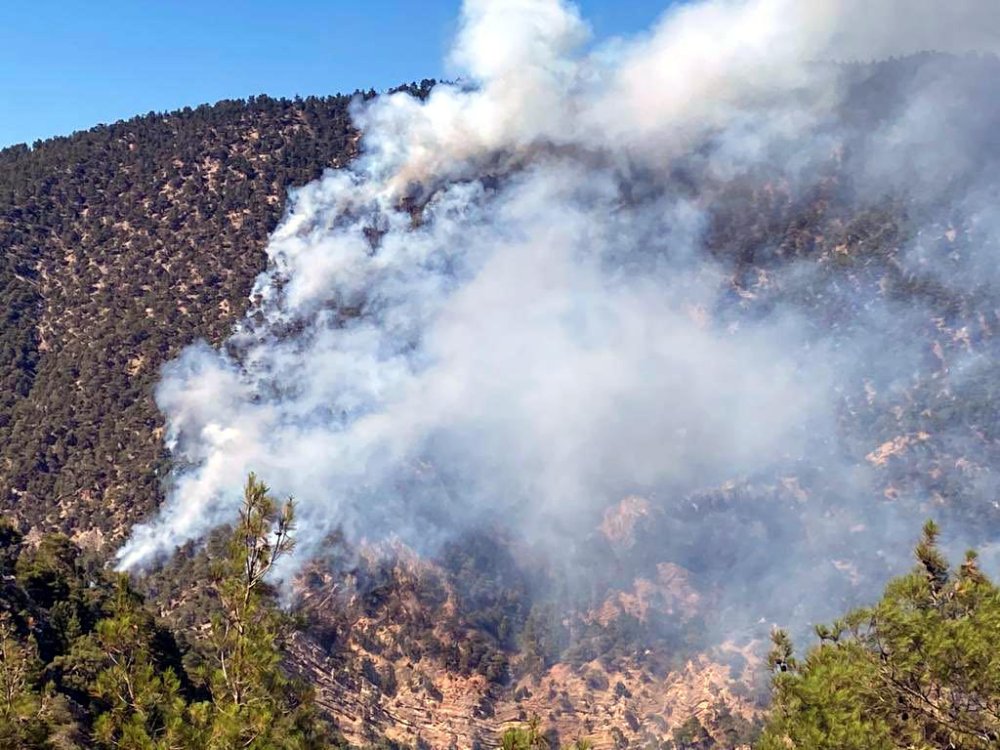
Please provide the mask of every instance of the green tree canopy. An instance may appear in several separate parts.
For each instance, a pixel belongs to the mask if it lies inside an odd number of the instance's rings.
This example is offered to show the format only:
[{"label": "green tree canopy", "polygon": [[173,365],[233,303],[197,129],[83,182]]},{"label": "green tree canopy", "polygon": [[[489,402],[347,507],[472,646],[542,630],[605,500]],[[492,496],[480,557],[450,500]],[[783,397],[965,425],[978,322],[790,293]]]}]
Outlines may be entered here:
[{"label": "green tree canopy", "polygon": [[317,715],[310,690],[283,669],[284,649],[293,622],[276,604],[274,592],[265,580],[276,562],[293,549],[294,505],[274,501],[265,485],[250,475],[238,523],[230,530],[225,552],[216,559],[213,574],[213,612],[204,637],[194,647],[202,666],[188,671],[175,635],[156,617],[125,575],[111,575],[82,558],[78,548],[64,535],[45,536],[35,548],[27,544],[11,525],[0,522],[0,564],[8,580],[0,592],[0,748],[24,750],[234,750],[313,750],[341,747],[340,737]]},{"label": "green tree canopy", "polygon": [[774,704],[759,746],[760,750],[926,750],[952,748],[979,750],[1000,747],[1000,591],[979,569],[975,552],[969,552],[958,570],[952,569],[938,547],[938,527],[929,521],[915,552],[919,563],[911,573],[892,581],[877,605],[854,611],[832,625],[816,628],[820,641],[801,661],[795,658],[792,643],[785,632],[776,631],[770,661],[773,672]]},{"label": "green tree canopy", "polygon": [[294,507],[291,499],[279,504],[271,495],[266,485],[251,474],[247,480],[239,521],[231,535],[226,556],[216,565],[215,586],[221,609],[212,619],[211,638],[214,662],[206,678],[212,693],[211,722],[207,747],[211,750],[227,750],[238,747],[254,750],[300,750],[335,747],[331,732],[315,714],[310,691],[300,682],[289,678],[281,668],[282,646],[290,630],[289,620],[274,604],[272,591],[265,581],[275,564],[293,549]]}]

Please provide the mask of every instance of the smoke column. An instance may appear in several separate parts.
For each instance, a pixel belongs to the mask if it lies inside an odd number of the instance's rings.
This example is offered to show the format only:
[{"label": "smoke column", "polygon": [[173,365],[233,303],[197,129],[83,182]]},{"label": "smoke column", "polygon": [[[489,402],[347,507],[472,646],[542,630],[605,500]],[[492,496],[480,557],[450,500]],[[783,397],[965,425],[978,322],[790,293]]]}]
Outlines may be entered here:
[{"label": "smoke column", "polygon": [[[997,9],[993,0],[941,3],[930,0],[708,0],[675,5],[645,34],[595,46],[577,8],[560,0],[467,0],[450,60],[460,84],[438,85],[424,101],[402,92],[357,105],[353,115],[364,136],[362,154],[353,164],[293,193],[286,217],[268,246],[269,269],[256,281],[252,309],[220,352],[196,343],[166,367],[156,395],[176,466],[161,514],[136,529],[118,556],[121,569],[141,568],[234,517],[246,472],[255,470],[279,493],[299,500],[301,559],[318,550],[327,534],[342,527],[355,540],[397,537],[421,550],[476,524],[502,520],[531,537],[572,538],[592,530],[603,509],[629,492],[653,492],[665,505],[699,488],[811,461],[838,473],[839,492],[869,506],[864,468],[843,463],[835,417],[838,389],[880,345],[836,346],[790,306],[740,320],[724,312],[732,280],[703,250],[714,189],[736,175],[765,166],[802,181],[836,149],[829,124],[844,95],[840,72],[825,61],[864,60],[934,48],[956,52],[998,49]],[[895,148],[927,121],[917,118],[880,134]],[[896,165],[891,154],[866,177],[873,185]],[[841,518],[823,534],[843,533]]]}]

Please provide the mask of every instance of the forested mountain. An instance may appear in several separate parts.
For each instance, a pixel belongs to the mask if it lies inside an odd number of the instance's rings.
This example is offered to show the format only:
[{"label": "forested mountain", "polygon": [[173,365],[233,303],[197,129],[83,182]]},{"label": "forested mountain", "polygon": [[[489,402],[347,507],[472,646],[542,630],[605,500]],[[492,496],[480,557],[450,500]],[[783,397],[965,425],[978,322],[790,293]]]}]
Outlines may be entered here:
[{"label": "forested mountain", "polygon": [[282,213],[288,189],[312,180],[350,157],[355,137],[348,113],[350,95],[289,101],[263,97],[146,116],[70,136],[0,151],[0,233],[3,324],[0,348],[0,444],[5,445],[0,473],[0,496],[5,507],[35,527],[94,534],[92,542],[100,547],[103,535],[117,536],[156,505],[164,468],[161,423],[150,395],[161,365],[196,337],[219,342],[245,310],[252,281],[263,268],[263,246]]},{"label": "forested mountain", "polygon": [[[745,474],[662,501],[639,494],[613,498],[577,544],[552,550],[498,526],[468,528],[426,557],[395,541],[337,538],[293,582],[295,631],[282,640],[284,667],[267,678],[292,696],[272,712],[318,705],[323,722],[304,709],[298,728],[323,742],[376,747],[490,747],[509,726],[503,747],[543,747],[592,736],[598,748],[728,749],[748,746],[764,722],[770,692],[760,633],[803,612],[798,590],[784,594],[787,571],[774,568],[776,547],[791,560],[810,544],[822,549],[833,589],[803,592],[849,618],[821,632],[823,646],[798,662],[781,634],[772,661],[779,709],[764,735],[765,746],[838,747],[899,747],[921,734],[935,742],[960,741],[937,709],[853,724],[849,745],[811,743],[828,717],[803,710],[803,697],[824,691],[831,673],[842,691],[828,715],[859,714],[899,668],[901,706],[914,684],[949,691],[955,678],[936,649],[933,675],[876,656],[884,616],[901,642],[912,625],[929,641],[970,614],[993,623],[996,593],[971,559],[956,573],[941,559],[933,526],[923,544],[918,572],[894,585],[872,610],[851,610],[857,595],[873,595],[899,566],[877,542],[885,525],[910,538],[929,514],[985,546],[998,528],[995,467],[1000,465],[1000,391],[997,373],[1000,306],[988,273],[970,263],[975,250],[993,235],[965,189],[1000,162],[997,59],[925,55],[850,68],[850,92],[838,116],[850,134],[806,181],[765,168],[713,178],[702,194],[693,189],[696,158],[672,171],[673,188],[705,210],[702,250],[724,278],[725,304],[689,314],[749,326],[780,308],[816,335],[816,357],[835,359],[877,327],[858,361],[883,361],[899,350],[898,368],[862,367],[836,385],[836,446],[813,464],[791,459],[777,474]],[[351,161],[361,146],[350,116],[352,96],[289,100],[262,97],[143,117],[0,153],[0,502],[9,521],[0,534],[0,640],[18,654],[19,685],[31,688],[17,720],[29,735],[42,706],[61,737],[39,747],[107,747],[137,711],[116,716],[97,676],[111,667],[95,658],[125,621],[142,634],[128,646],[177,680],[151,684],[153,694],[178,699],[176,713],[156,717],[142,728],[165,744],[172,721],[228,734],[208,707],[223,692],[204,646],[224,588],[217,569],[232,557],[229,529],[183,547],[163,566],[129,582],[111,577],[104,567],[131,528],[160,506],[171,461],[153,394],[162,366],[197,338],[220,345],[249,308],[252,283],[265,266],[264,246],[285,211],[287,192]],[[969,102],[982,102],[974,130],[957,133],[983,142],[982,160],[943,171],[932,202],[894,182],[874,192],[857,178],[876,159],[861,136],[897,116],[912,82],[934,76],[964,82],[943,122]],[[995,671],[983,641],[967,636],[984,685],[965,686],[986,708],[960,709],[980,748],[995,739]],[[870,475],[869,495],[846,502],[825,467],[862,466]],[[749,579],[771,587],[774,601],[747,604]],[[423,207],[416,197],[405,208],[419,226]],[[433,83],[425,81],[406,90],[424,98]],[[827,528],[848,529],[843,538],[827,539]],[[316,688],[305,692],[291,674]]]}]

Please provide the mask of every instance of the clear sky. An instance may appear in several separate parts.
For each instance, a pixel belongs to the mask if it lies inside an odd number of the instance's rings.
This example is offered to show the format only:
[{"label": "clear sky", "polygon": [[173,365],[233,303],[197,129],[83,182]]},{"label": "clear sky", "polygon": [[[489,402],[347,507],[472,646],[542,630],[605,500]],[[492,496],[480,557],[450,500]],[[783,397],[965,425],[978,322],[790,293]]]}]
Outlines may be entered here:
[{"label": "clear sky", "polygon": [[[135,115],[263,93],[275,96],[320,95],[371,88],[382,89],[407,81],[444,75],[442,62],[455,28],[460,0],[136,0],[19,0],[5,4],[0,32],[0,147],[58,135]],[[641,31],[659,16],[670,0],[584,0],[578,2],[598,38]]]}]

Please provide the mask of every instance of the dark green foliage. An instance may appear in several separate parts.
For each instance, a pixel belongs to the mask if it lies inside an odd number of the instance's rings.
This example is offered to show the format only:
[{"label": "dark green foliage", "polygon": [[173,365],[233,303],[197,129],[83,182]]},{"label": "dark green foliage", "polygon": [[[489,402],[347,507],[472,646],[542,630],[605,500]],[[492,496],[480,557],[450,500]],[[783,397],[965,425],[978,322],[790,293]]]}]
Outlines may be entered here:
[{"label": "dark green foliage", "polygon": [[532,607],[520,635],[520,649],[523,671],[529,674],[539,675],[558,661],[569,644],[569,632],[563,623],[558,609],[550,604],[535,603]]},{"label": "dark green foliage", "polygon": [[265,580],[275,563],[293,549],[294,509],[291,499],[280,504],[272,498],[267,487],[252,474],[247,481],[240,518],[229,537],[226,553],[215,562],[212,585],[219,604],[212,618],[209,639],[211,659],[199,675],[211,692],[211,702],[194,708],[196,722],[205,727],[204,746],[210,750],[227,750],[236,746],[253,750],[306,750],[332,747],[334,734],[316,714],[309,689],[301,682],[289,677],[281,667],[282,647],[292,628],[288,616],[276,609],[273,592]]},{"label": "dark green foliage", "polygon": [[511,646],[524,623],[530,603],[528,584],[529,575],[514,558],[510,545],[490,534],[478,533],[469,535],[446,545],[441,561],[461,601],[461,610],[470,623],[493,637],[501,647]]},{"label": "dark green foliage", "polygon": [[68,651],[74,639],[92,630],[102,615],[106,591],[92,585],[103,578],[98,561],[85,555],[64,535],[55,534],[43,537],[36,547],[20,544],[15,566],[17,589],[12,595],[24,601],[21,612],[29,611],[34,622],[33,633],[41,658],[47,663]]},{"label": "dark green foliage", "polygon": [[500,750],[549,750],[552,746],[549,739],[543,732],[538,717],[533,717],[522,726],[509,727],[501,734],[499,742]]},{"label": "dark green foliage", "polygon": [[907,748],[959,748],[975,750],[997,747],[1000,742],[1000,590],[979,571],[975,554],[970,552],[960,569],[952,571],[937,546],[938,528],[929,521],[915,553],[919,563],[914,572],[890,582],[881,601],[871,608],[854,610],[833,625],[816,628],[821,641],[800,661],[795,658],[790,640],[782,631],[775,633],[770,662],[774,675],[774,707],[759,746],[762,750],[779,750],[790,747],[806,750],[869,750]]},{"label": "dark green foliage", "polygon": [[48,699],[33,687],[37,679],[37,662],[31,642],[26,643],[17,638],[9,616],[0,614],[0,747],[33,749],[46,747],[49,734],[47,720]]},{"label": "dark green foliage", "polygon": [[717,746],[715,741],[696,716],[691,717],[680,727],[674,730],[672,737],[672,741],[669,745],[670,750],[711,750]]},{"label": "dark green foliage", "polygon": [[0,517],[0,575],[7,577],[13,574],[15,569],[23,536],[11,520],[5,517]]},{"label": "dark green foliage", "polygon": [[94,745],[111,750],[120,747],[162,748],[190,747],[200,740],[200,733],[190,724],[190,684],[186,696],[173,640],[144,607],[142,599],[132,590],[126,577],[122,576],[116,581],[114,593],[108,605],[108,616],[97,624],[94,633],[75,642],[68,663],[76,663],[82,671],[89,665],[95,670],[91,675],[77,674],[77,679],[85,678],[96,718],[93,728]]},{"label": "dark green foliage", "polygon": [[[0,747],[59,748],[112,746],[100,741],[101,733],[111,722],[111,716],[124,717],[110,696],[116,695],[112,673],[128,654],[136,671],[130,671],[136,701],[152,701],[158,707],[150,711],[149,726],[160,727],[166,719],[169,703],[160,699],[169,692],[161,688],[165,680],[175,692],[183,688],[175,670],[181,658],[171,637],[145,608],[126,580],[113,578],[62,535],[43,536],[35,547],[27,544],[16,534],[4,534],[2,554],[7,566],[17,572],[13,580],[8,580],[0,593],[0,627],[9,656],[3,660],[4,667],[20,673],[17,723],[0,729],[0,737],[13,731],[21,745],[0,743]],[[124,744],[120,747],[148,747],[140,744]],[[129,730],[130,736],[136,736],[137,725]],[[117,722],[120,730],[129,719]]]},{"label": "dark green foliage", "polygon": [[[240,522],[228,535],[225,551],[215,562],[207,640],[197,670],[186,669],[184,654],[173,633],[157,619],[125,576],[111,574],[93,563],[63,535],[44,536],[35,547],[28,545],[5,519],[0,525],[0,560],[17,574],[0,588],[0,748],[93,748],[97,750],[230,750],[236,746],[256,750],[301,750],[338,747],[342,741],[316,714],[309,689],[283,671],[283,648],[291,623],[288,616],[278,610],[264,578],[274,561],[290,550],[294,525],[291,504],[279,506],[251,475]],[[396,676],[387,674],[381,679],[390,684]]]},{"label": "dark green foliage", "polygon": [[[314,180],[325,168],[341,164],[353,154],[354,134],[348,115],[349,96],[287,100],[258,97],[164,114],[154,113],[66,137],[0,151],[0,445],[4,445],[0,474],[0,506],[33,526],[116,531],[145,515],[158,502],[164,461],[159,417],[151,396],[160,366],[197,337],[219,343],[243,312],[253,279],[264,267],[263,245],[282,214],[288,188]],[[71,503],[73,513],[58,512]]]}]

